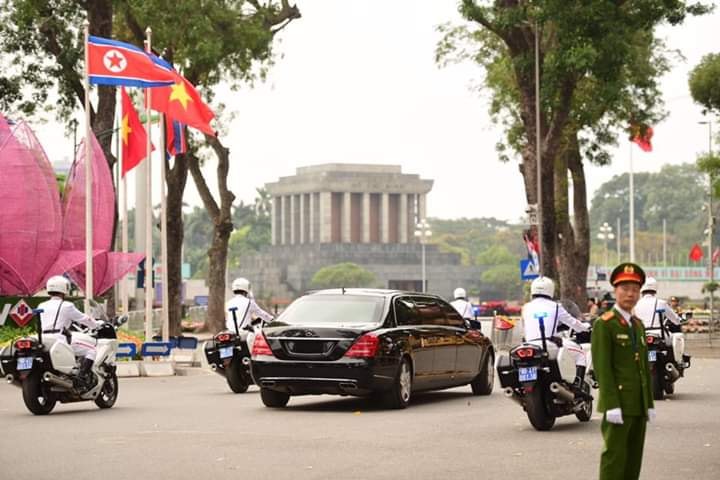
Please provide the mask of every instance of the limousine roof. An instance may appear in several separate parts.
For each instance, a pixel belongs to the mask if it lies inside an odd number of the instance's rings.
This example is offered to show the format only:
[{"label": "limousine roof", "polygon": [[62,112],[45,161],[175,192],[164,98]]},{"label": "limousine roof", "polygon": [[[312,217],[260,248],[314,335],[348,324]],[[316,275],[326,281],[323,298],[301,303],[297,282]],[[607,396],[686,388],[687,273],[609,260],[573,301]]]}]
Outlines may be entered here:
[{"label": "limousine roof", "polygon": [[371,288],[335,288],[331,289],[328,289],[309,291],[305,294],[310,295],[330,295],[347,294],[356,295],[379,296],[389,297],[390,296],[406,294],[421,295],[425,295],[433,297],[438,297],[435,295],[422,293],[420,292],[412,292],[400,290]]}]

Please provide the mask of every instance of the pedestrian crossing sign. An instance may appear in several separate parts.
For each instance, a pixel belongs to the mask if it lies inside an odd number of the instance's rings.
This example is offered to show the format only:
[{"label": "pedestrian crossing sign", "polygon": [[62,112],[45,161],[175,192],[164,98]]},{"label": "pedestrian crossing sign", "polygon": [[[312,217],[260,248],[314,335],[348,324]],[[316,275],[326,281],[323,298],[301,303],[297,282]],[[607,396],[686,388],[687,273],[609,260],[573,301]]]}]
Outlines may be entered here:
[{"label": "pedestrian crossing sign", "polygon": [[531,280],[539,276],[537,269],[534,262],[529,259],[521,259],[520,262],[520,271],[522,280]]}]

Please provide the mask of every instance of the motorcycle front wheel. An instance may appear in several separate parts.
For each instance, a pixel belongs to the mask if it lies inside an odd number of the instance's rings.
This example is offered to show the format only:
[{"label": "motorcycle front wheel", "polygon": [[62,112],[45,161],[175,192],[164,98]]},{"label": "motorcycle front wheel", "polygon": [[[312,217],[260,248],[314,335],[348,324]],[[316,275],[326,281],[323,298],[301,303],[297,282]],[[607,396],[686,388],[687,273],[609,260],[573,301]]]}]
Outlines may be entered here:
[{"label": "motorcycle front wheel", "polygon": [[554,425],[556,418],[549,413],[546,404],[544,390],[540,385],[536,385],[536,387],[526,398],[526,410],[529,421],[536,430],[543,431],[550,430]]},{"label": "motorcycle front wheel", "polygon": [[56,396],[50,389],[50,385],[42,381],[42,372],[38,371],[34,371],[22,382],[22,391],[24,403],[29,411],[36,415],[47,415],[53,410],[57,402]]}]

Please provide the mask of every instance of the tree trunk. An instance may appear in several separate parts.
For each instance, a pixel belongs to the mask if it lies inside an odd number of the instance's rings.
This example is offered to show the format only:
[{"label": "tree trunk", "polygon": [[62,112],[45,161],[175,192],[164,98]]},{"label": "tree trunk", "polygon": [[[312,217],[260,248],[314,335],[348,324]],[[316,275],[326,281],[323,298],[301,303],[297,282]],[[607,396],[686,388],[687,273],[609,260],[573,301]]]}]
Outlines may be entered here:
[{"label": "tree trunk", "polygon": [[225,316],[224,308],[226,288],[225,276],[226,274],[228,242],[233,229],[231,214],[231,209],[235,196],[228,188],[227,181],[229,169],[229,151],[217,138],[206,135],[206,139],[214,151],[218,160],[217,173],[217,179],[220,202],[219,206],[213,197],[201,172],[199,160],[194,154],[190,160],[189,167],[198,191],[213,222],[213,240],[208,253],[208,280],[209,294],[207,318],[205,328],[214,333],[223,329]]},{"label": "tree trunk", "polygon": [[173,336],[181,334],[182,308],[182,256],[184,236],[183,208],[183,193],[187,182],[188,168],[187,154],[176,155],[172,169],[166,163],[167,199],[167,240],[168,292],[169,335]]},{"label": "tree trunk", "polygon": [[[116,88],[108,86],[98,86],[98,100],[97,109],[92,116],[92,129],[103,151],[112,174],[114,166],[117,160],[112,148],[113,142],[114,121],[116,105]],[[113,2],[109,0],[99,0],[87,3],[87,10],[90,34],[107,38],[112,38]],[[114,288],[105,295],[107,302],[107,313],[111,318],[115,315],[116,305]],[[113,235],[111,241],[110,250],[115,250],[115,241],[118,224],[117,192],[116,191],[115,200]],[[80,101],[85,102],[83,97]]]},{"label": "tree trunk", "polygon": [[[559,290],[560,298],[571,300],[577,304],[581,311],[585,311],[587,307],[586,279],[589,260],[589,221],[588,217],[586,187],[582,162],[577,139],[577,133],[573,131],[563,146],[555,164],[555,190],[556,194],[555,203],[557,230],[559,234],[557,238],[557,250],[559,254],[558,270],[559,276]],[[568,172],[572,175],[573,183],[573,223],[571,219],[569,209],[569,195]]]}]

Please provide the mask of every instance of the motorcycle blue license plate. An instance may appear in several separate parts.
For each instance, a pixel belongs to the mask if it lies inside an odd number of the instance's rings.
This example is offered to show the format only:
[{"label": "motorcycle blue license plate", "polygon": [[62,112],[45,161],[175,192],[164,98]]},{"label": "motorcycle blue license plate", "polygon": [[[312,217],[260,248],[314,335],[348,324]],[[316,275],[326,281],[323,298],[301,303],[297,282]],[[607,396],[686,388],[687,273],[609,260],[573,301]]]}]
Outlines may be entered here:
[{"label": "motorcycle blue license plate", "polygon": [[33,357],[20,357],[17,361],[17,370],[30,370],[32,367],[33,361]]},{"label": "motorcycle blue license plate", "polygon": [[657,351],[653,350],[649,350],[651,351],[648,351],[648,361],[653,362],[655,362],[657,359]]},{"label": "motorcycle blue license plate", "polygon": [[233,356],[233,351],[234,347],[230,346],[232,347],[228,347],[220,348],[219,351],[220,358],[223,359],[228,358]]},{"label": "motorcycle blue license plate", "polygon": [[519,367],[519,381],[524,382],[537,380],[537,367]]}]

